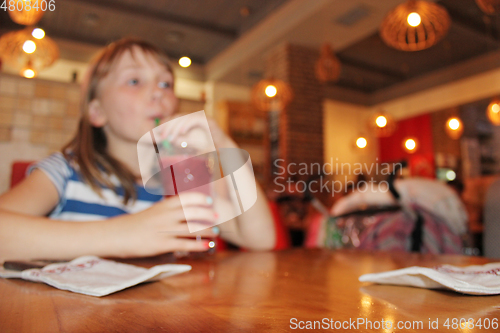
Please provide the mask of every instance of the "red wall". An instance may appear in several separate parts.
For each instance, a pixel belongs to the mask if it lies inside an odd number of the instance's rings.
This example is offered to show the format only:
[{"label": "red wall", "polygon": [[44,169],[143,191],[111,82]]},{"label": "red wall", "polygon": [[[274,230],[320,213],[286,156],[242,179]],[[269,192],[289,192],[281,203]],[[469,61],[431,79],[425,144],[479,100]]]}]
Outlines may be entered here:
[{"label": "red wall", "polygon": [[[412,176],[421,176],[435,178],[435,172],[431,121],[430,114],[427,114],[399,121],[397,123],[395,132],[391,136],[387,137],[379,138],[379,161],[382,163],[397,162],[403,160],[407,160],[409,164],[410,170]],[[413,153],[408,153],[404,147],[404,140],[410,137],[417,139],[417,150]]]}]

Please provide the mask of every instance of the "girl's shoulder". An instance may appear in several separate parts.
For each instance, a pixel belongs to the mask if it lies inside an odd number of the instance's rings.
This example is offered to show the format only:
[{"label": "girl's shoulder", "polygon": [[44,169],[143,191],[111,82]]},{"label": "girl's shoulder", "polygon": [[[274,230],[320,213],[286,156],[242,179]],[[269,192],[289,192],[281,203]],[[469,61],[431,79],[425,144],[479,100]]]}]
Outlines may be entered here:
[{"label": "girl's shoulder", "polygon": [[65,155],[60,152],[55,152],[47,157],[33,164],[28,168],[27,173],[28,175],[37,169],[41,170],[52,181],[56,187],[59,194],[61,196],[68,180],[70,178],[75,175],[75,168],[71,159],[70,155]]}]

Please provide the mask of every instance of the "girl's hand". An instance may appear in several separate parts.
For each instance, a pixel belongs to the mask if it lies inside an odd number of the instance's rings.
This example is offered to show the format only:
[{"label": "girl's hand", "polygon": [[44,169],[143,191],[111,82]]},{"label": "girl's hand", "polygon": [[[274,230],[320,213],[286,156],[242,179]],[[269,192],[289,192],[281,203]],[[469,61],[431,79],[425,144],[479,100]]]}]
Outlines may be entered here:
[{"label": "girl's hand", "polygon": [[184,216],[184,210],[199,222],[188,222],[205,226],[214,224],[216,220],[215,212],[209,204],[213,200],[202,193],[183,193],[183,202],[182,206],[178,196],[167,198],[155,204],[147,210],[128,216],[126,223],[119,223],[118,227],[120,231],[116,238],[117,242],[121,243],[117,248],[125,249],[118,256],[123,257],[151,256],[174,251],[205,251],[209,249],[209,240],[205,239],[198,241],[194,239],[198,235],[204,238],[213,238],[218,235],[210,228],[194,233],[190,233]]}]

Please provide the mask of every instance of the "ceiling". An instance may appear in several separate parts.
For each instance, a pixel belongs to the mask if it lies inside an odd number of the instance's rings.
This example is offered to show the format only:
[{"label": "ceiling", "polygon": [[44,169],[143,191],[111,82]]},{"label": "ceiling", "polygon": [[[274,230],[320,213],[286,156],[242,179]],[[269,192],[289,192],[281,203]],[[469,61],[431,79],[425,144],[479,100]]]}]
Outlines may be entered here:
[{"label": "ceiling", "polygon": [[[404,0],[176,0],[57,0],[55,11],[46,13],[38,25],[60,44],[62,58],[75,61],[87,62],[99,47],[124,36],[136,36],[152,42],[162,48],[173,58],[188,54],[202,71],[204,78],[251,86],[263,76],[266,60],[266,51],[283,42],[295,43],[317,49],[325,42],[331,42],[343,66],[340,81],[325,87],[327,94],[335,98],[370,105],[414,91],[500,66],[500,18],[483,15],[474,0],[436,0],[449,11],[453,22],[448,34],[441,42],[429,49],[416,52],[397,51],[385,45],[378,35],[378,27],[386,13]],[[0,10],[0,33],[23,28],[11,21],[7,13]]]},{"label": "ceiling", "polygon": [[[53,38],[70,40],[98,46],[102,46],[122,37],[136,36],[154,43],[165,50],[171,56],[189,55],[195,62],[204,64],[233,42],[243,33],[252,27],[286,0],[150,0],[146,1],[136,0],[65,0],[56,2],[56,10],[52,12],[47,11],[39,24]],[[0,11],[0,29],[10,30],[22,27],[12,22],[6,12]],[[88,54],[74,54],[72,60],[88,60]],[[248,14],[245,17],[245,7]]]}]

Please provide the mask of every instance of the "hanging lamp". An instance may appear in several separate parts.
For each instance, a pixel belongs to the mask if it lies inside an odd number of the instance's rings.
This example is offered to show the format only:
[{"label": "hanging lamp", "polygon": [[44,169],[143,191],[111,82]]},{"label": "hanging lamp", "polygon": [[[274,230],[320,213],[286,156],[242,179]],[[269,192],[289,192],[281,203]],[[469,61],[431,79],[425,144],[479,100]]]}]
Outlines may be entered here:
[{"label": "hanging lamp", "polygon": [[252,90],[252,102],[259,110],[264,111],[269,111],[273,109],[283,110],[288,104],[292,99],[293,95],[290,86],[286,83],[280,80],[274,79],[263,79],[254,86]]},{"label": "hanging lamp", "polygon": [[418,0],[409,0],[395,8],[387,14],[380,27],[380,35],[383,41],[389,46],[402,51],[417,51],[426,49],[438,43],[447,33],[451,24],[451,20],[449,15],[445,8],[433,2]]}]

